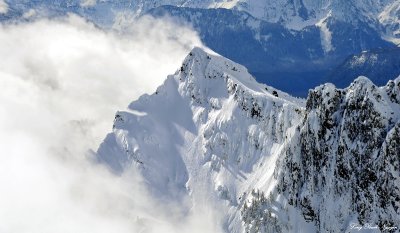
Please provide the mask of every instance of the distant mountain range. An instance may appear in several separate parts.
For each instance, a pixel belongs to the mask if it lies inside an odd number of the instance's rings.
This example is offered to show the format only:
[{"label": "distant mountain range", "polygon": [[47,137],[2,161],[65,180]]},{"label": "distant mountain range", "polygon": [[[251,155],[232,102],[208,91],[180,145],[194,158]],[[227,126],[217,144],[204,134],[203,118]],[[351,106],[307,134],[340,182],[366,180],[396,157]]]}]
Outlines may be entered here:
[{"label": "distant mountain range", "polygon": [[[352,1],[326,0],[320,1],[253,0],[221,1],[185,1],[181,0],[125,1],[113,1],[79,0],[59,1],[37,0],[33,1],[15,0],[6,0],[7,12],[0,15],[1,21],[27,21],[42,17],[56,17],[71,12],[78,14],[106,29],[123,30],[124,26],[120,23],[130,24],[134,18],[150,15],[155,17],[172,16],[179,22],[189,23],[198,31],[204,43],[213,50],[235,61],[245,65],[258,81],[269,84],[292,94],[305,97],[309,89],[324,82],[334,68],[341,64],[348,56],[370,50],[393,48],[400,38],[399,27],[399,2],[392,0],[366,1],[368,0]],[[340,85],[337,78],[331,78],[330,82]],[[370,75],[373,82],[376,75]]]},{"label": "distant mountain range", "polygon": [[330,73],[326,79],[327,82],[332,82],[337,86],[343,88],[348,86],[355,79],[360,76],[366,76],[372,80],[375,85],[385,85],[388,79],[396,79],[400,74],[400,48],[392,48],[390,49],[377,49],[363,52],[359,54],[350,56],[341,64]]},{"label": "distant mountain range", "polygon": [[167,6],[151,9],[147,14],[157,17],[168,15],[175,17],[180,22],[189,22],[199,33],[204,43],[217,52],[233,60],[245,65],[258,81],[263,82],[298,96],[306,96],[309,89],[321,84],[325,76],[329,74],[329,70],[338,65],[351,54],[358,53],[369,48],[392,48],[393,44],[382,39],[378,32],[365,23],[359,23],[356,29],[352,24],[330,18],[325,21],[330,29],[330,35],[327,39],[317,25],[308,26],[298,31],[291,30],[278,23],[271,23],[257,19],[246,13],[222,9],[195,9]]}]

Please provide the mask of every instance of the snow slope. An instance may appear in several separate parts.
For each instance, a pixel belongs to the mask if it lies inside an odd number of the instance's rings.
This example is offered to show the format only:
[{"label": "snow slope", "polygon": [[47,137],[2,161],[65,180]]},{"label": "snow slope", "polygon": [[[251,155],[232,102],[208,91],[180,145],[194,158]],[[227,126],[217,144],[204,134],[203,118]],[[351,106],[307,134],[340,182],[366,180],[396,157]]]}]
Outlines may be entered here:
[{"label": "snow slope", "polygon": [[400,148],[398,142],[400,138],[400,78],[389,82],[386,86],[378,88],[365,77],[360,77],[345,89],[337,89],[331,84],[323,85],[310,92],[306,103],[271,87],[257,83],[244,67],[214,53],[194,48],[174,75],[170,75],[163,84],[152,95],[144,95],[130,104],[127,110],[117,112],[112,131],[105,139],[97,153],[99,161],[107,165],[116,174],[132,167],[140,171],[152,195],[161,201],[180,205],[189,212],[198,206],[211,204],[223,210],[222,224],[226,232],[335,232],[350,231],[351,225],[375,224],[382,229],[386,226],[394,226],[399,221],[400,193],[399,163]]}]

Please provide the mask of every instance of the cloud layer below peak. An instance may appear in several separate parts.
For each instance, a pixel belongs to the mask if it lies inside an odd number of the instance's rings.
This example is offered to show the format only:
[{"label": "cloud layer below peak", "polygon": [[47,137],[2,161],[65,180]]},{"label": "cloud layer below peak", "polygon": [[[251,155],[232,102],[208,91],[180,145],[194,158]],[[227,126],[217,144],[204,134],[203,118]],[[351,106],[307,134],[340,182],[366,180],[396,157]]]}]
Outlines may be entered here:
[{"label": "cloud layer below peak", "polygon": [[212,218],[207,208],[192,213],[185,219],[170,218],[171,213],[180,209],[166,208],[150,198],[141,183],[140,176],[131,171],[118,177],[111,174],[103,167],[90,162],[90,149],[95,149],[111,128],[115,112],[126,107],[130,102],[145,92],[152,92],[161,84],[168,74],[174,72],[191,48],[202,45],[197,34],[191,30],[166,21],[144,18],[134,23],[129,34],[123,35],[102,31],[79,17],[71,15],[66,18],[57,20],[43,19],[35,22],[0,26],[0,141],[0,232],[18,233],[29,232],[51,233],[56,232],[173,232],[195,231],[196,226],[208,227],[210,231],[216,231]]}]

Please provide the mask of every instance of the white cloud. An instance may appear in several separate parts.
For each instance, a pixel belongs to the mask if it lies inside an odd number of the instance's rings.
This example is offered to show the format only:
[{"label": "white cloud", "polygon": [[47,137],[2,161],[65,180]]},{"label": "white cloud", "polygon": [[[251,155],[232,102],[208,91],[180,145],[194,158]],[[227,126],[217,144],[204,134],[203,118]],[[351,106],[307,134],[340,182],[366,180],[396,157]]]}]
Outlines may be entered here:
[{"label": "white cloud", "polygon": [[113,176],[101,166],[96,166],[90,163],[88,149],[95,149],[109,130],[116,110],[125,108],[129,102],[145,92],[153,92],[169,73],[175,71],[184,57],[193,46],[200,44],[197,35],[189,29],[147,18],[135,23],[130,35],[120,36],[100,30],[76,16],[70,16],[62,21],[43,20],[28,24],[0,25],[0,133],[0,232],[14,233],[35,232],[45,233],[62,232],[120,232],[161,232],[194,232],[198,226],[215,232],[215,217],[207,207],[192,212],[189,218],[171,218],[179,208],[166,208],[150,198],[141,184],[140,176],[130,171],[120,177]]},{"label": "white cloud", "polygon": [[8,5],[4,0],[0,0],[0,14],[6,14],[8,11]]}]

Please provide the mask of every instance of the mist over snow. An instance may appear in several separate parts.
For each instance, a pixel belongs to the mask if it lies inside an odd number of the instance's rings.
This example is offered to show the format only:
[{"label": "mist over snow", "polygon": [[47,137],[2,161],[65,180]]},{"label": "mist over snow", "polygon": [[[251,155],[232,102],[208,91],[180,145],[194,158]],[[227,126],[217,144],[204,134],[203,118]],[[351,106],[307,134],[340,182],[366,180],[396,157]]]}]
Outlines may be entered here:
[{"label": "mist over snow", "polygon": [[[131,170],[120,176],[114,176],[105,168],[92,162],[91,150],[95,150],[105,135],[110,131],[116,110],[125,108],[130,102],[145,92],[151,93],[161,84],[168,74],[173,73],[193,46],[202,46],[198,37],[192,30],[164,21],[145,18],[135,22],[130,35],[123,35],[102,31],[79,17],[71,15],[66,18],[55,20],[43,19],[35,22],[0,26],[0,142],[0,232],[14,233],[33,232],[47,233],[60,232],[180,232],[197,232],[216,232],[218,217],[211,207],[195,208],[189,213],[181,213],[180,207],[168,206],[151,199],[142,185],[140,176]],[[0,12],[7,8],[4,2],[0,0]],[[83,1],[89,3],[96,1]]]}]

